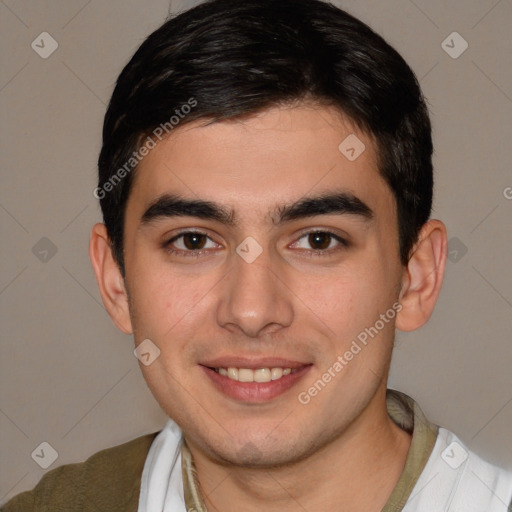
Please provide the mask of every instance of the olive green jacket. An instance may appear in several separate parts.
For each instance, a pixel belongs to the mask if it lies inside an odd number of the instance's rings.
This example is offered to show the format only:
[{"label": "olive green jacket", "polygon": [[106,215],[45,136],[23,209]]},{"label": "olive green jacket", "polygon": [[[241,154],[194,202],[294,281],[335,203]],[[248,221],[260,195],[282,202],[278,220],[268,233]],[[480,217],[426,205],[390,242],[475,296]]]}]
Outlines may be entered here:
[{"label": "olive green jacket", "polygon": [[1,510],[7,512],[137,512],[142,472],[147,454],[157,433],[153,433],[115,447],[98,452],[82,463],[63,465],[45,474],[33,490],[21,493],[8,502]]}]

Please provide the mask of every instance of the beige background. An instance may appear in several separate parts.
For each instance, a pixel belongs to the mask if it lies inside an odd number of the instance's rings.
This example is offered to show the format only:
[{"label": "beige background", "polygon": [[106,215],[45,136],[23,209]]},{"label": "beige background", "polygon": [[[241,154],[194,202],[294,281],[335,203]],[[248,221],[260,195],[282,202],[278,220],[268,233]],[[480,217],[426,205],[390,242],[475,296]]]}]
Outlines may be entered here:
[{"label": "beige background", "polygon": [[[83,460],[96,451],[160,429],[165,419],[146,387],[135,359],[131,338],[116,331],[101,303],[87,253],[90,228],[100,218],[98,202],[92,197],[103,115],[118,74],[144,38],[164,21],[169,11],[183,8],[188,3],[163,0],[1,0],[0,19],[2,63],[0,80],[2,173],[0,200],[1,250],[0,298],[2,319],[0,403],[0,503],[35,484],[44,472],[30,455],[45,440],[59,453],[52,466]],[[451,259],[438,306],[429,324],[415,333],[399,333],[389,386],[407,392],[419,402],[429,419],[455,432],[472,449],[493,462],[512,467],[512,303],[511,240],[512,184],[512,82],[510,23],[512,11],[511,0],[431,1],[423,0],[359,1],[343,0],[337,3],[372,26],[402,53],[417,74],[431,106],[436,151],[435,164],[437,175],[434,217],[443,219],[449,228]],[[50,57],[44,60],[30,47],[33,40],[46,30],[60,45]],[[442,49],[442,42],[456,30],[470,46],[455,60]],[[58,250],[53,256],[48,241],[38,242],[45,236]]]}]

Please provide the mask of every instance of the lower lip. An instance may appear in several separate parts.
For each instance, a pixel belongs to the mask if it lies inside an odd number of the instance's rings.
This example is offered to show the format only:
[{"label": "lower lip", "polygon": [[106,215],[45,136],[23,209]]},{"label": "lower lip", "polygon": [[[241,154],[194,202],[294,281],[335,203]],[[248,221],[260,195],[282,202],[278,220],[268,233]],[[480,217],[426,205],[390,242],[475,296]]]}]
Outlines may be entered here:
[{"label": "lower lip", "polygon": [[218,390],[229,397],[243,402],[256,403],[263,403],[271,400],[291,389],[298,381],[304,377],[311,367],[311,365],[306,366],[299,369],[295,372],[273,381],[263,383],[251,382],[240,382],[221,375],[215,371],[207,367],[201,365],[202,369]]}]

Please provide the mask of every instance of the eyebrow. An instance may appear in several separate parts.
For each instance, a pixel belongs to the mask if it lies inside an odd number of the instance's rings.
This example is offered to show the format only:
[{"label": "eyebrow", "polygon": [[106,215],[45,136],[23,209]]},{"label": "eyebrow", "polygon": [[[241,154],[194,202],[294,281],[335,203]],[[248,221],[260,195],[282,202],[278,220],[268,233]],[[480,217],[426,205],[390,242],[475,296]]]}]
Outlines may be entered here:
[{"label": "eyebrow", "polygon": [[[295,202],[279,206],[272,211],[272,220],[274,224],[278,225],[295,220],[321,215],[335,214],[340,215],[354,215],[366,220],[370,220],[374,217],[374,213],[370,207],[352,193],[341,191],[332,193],[325,193],[318,196],[304,197]],[[142,216],[140,224],[145,225],[164,218],[187,216],[216,221],[231,227],[237,226],[234,210],[211,201],[196,199],[188,199],[178,195],[170,194],[164,194],[156,199],[147,209]]]}]

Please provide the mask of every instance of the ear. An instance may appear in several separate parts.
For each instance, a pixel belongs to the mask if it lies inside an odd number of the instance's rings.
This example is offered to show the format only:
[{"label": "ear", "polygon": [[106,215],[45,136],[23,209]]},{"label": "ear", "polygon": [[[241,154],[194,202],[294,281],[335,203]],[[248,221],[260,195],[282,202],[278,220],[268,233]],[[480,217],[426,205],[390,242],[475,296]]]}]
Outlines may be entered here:
[{"label": "ear", "polygon": [[397,316],[396,327],[403,331],[411,331],[417,329],[426,323],[431,315],[440,292],[443,279],[447,255],[447,234],[445,225],[440,220],[429,220],[422,228],[408,263],[404,270],[399,298],[402,308]]},{"label": "ear", "polygon": [[101,223],[97,223],[92,230],[89,247],[89,254],[96,277],[100,293],[104,304],[108,312],[114,323],[124,334],[132,334],[132,326],[129,311],[129,307],[128,296],[124,280],[119,267],[113,255],[110,242],[105,225]]}]

